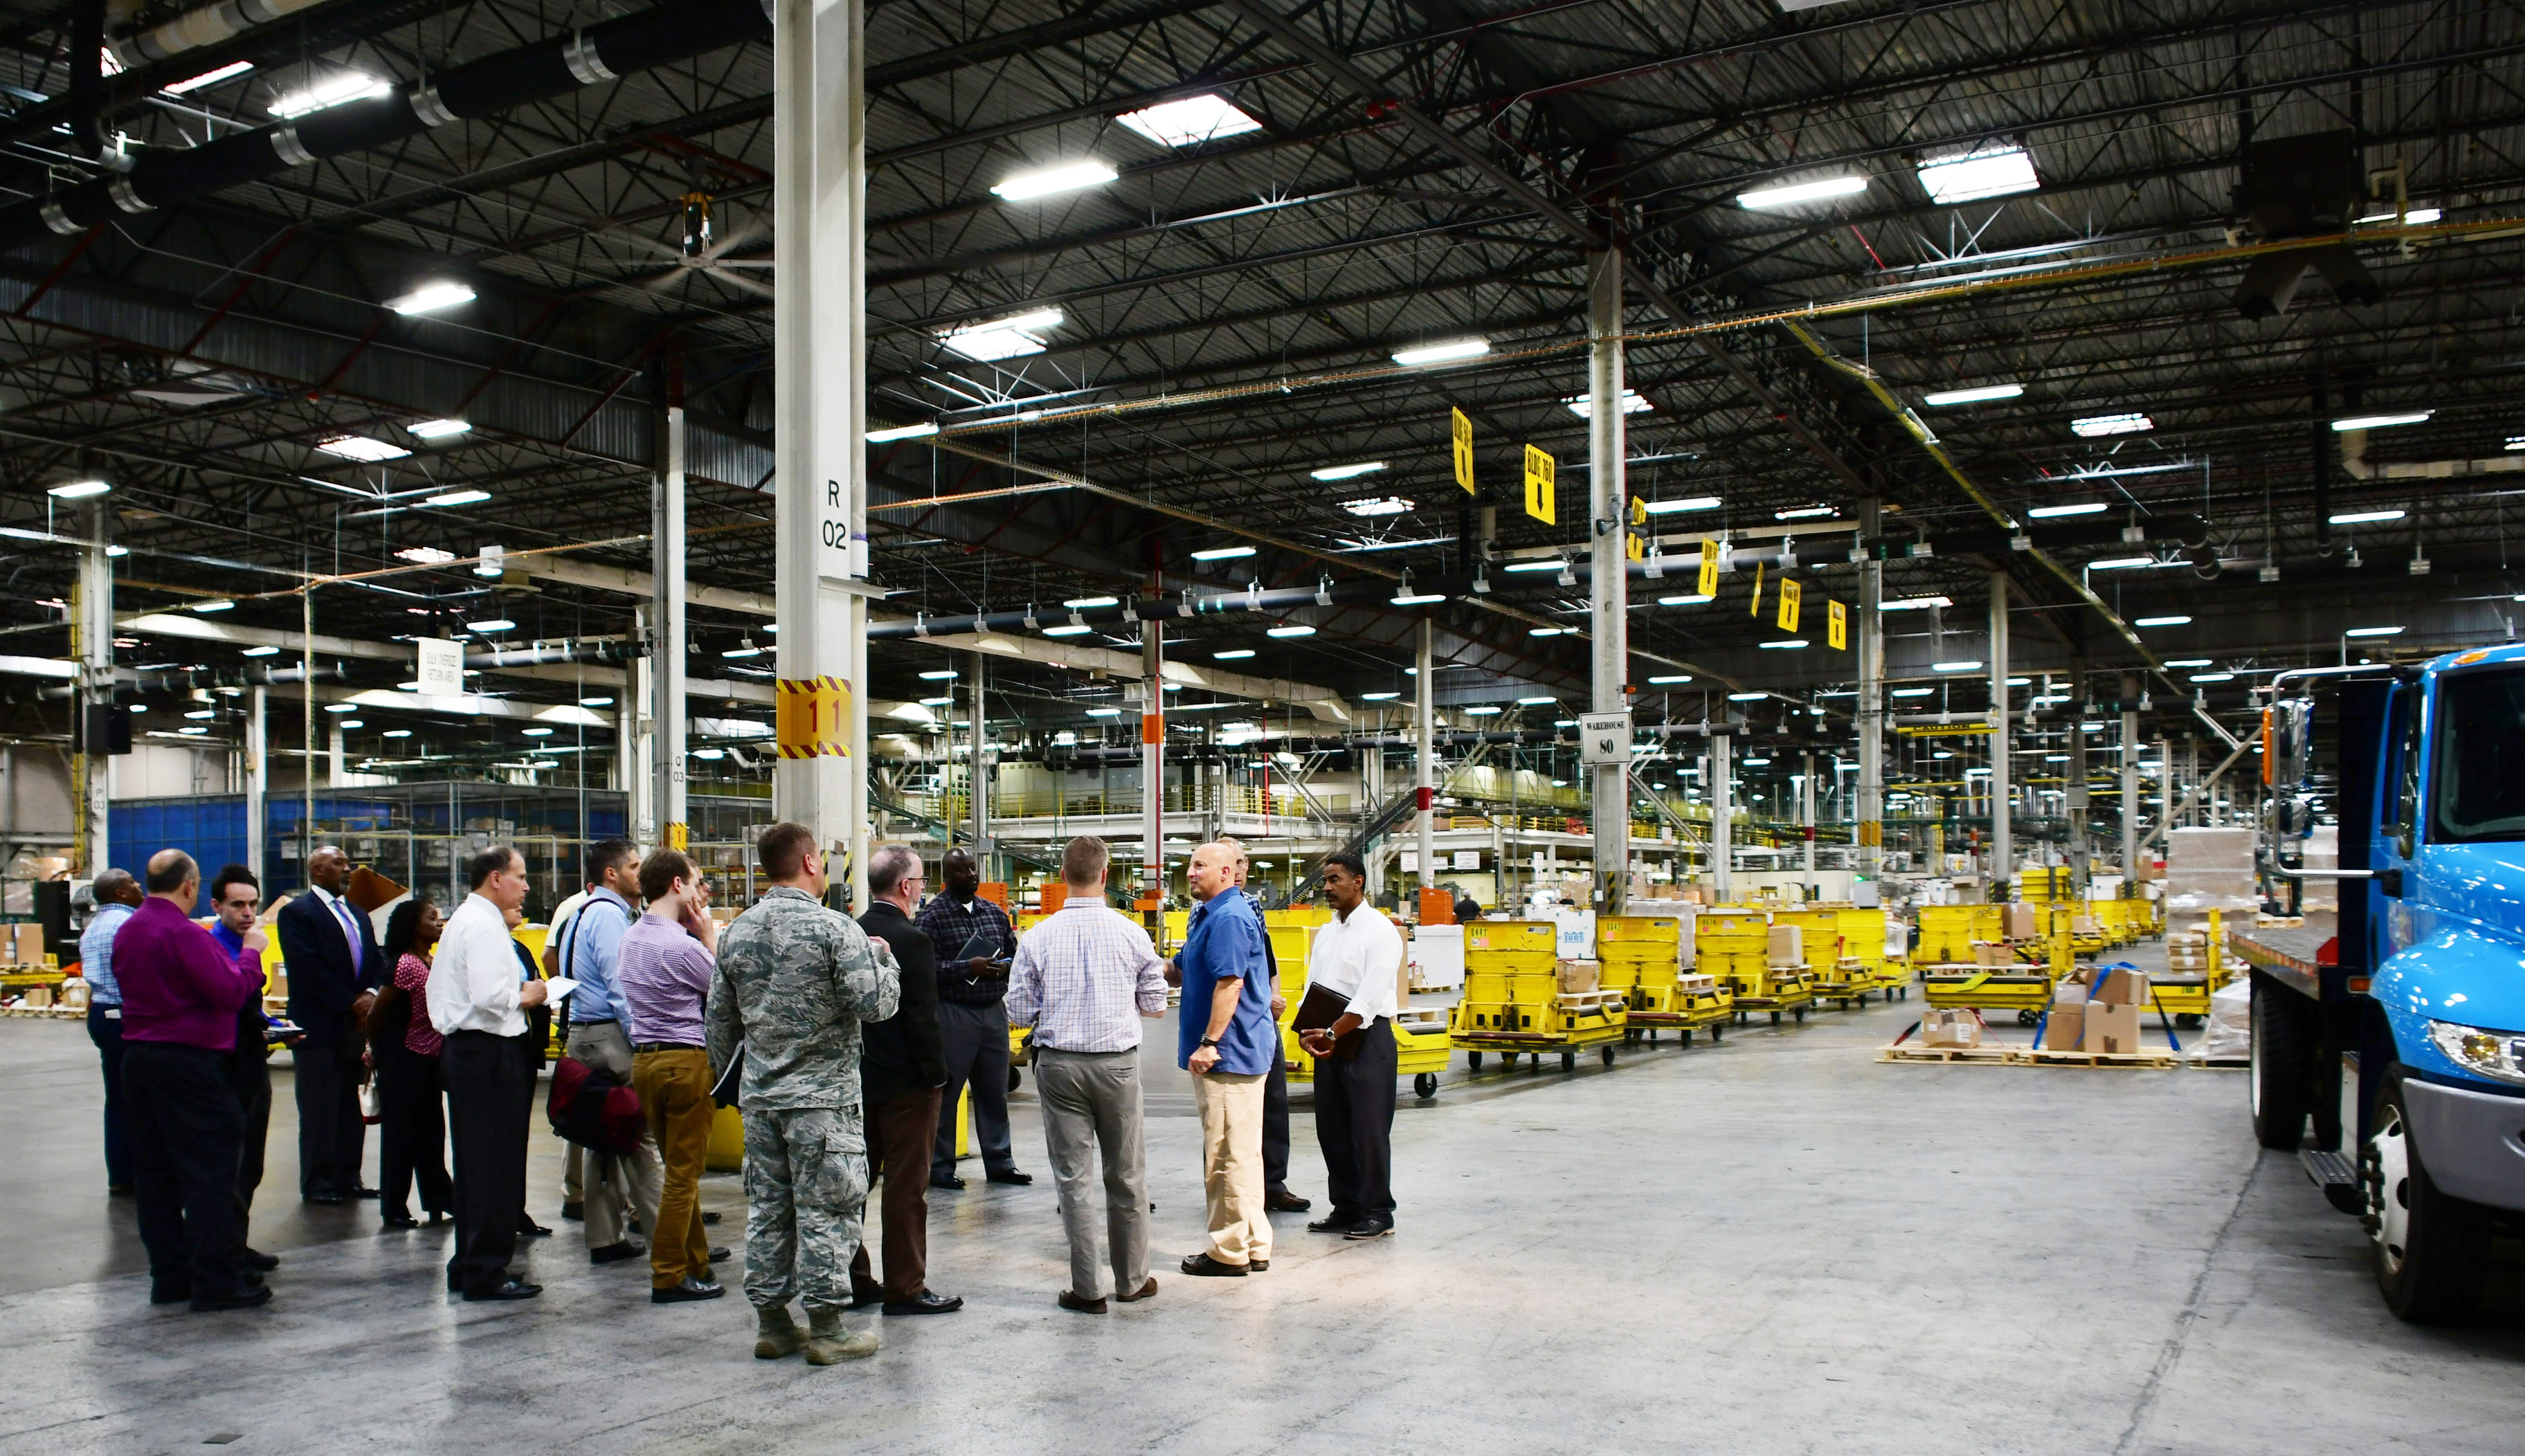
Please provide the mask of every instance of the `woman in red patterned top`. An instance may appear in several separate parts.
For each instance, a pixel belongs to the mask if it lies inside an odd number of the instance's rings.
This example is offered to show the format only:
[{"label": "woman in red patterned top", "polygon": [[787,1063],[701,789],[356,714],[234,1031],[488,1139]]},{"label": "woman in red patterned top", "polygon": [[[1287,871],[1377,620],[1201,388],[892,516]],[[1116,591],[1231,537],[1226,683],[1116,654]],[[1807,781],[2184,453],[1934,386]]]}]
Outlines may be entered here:
[{"label": "woman in red patterned top", "polygon": [[441,934],[444,916],[433,902],[414,897],[396,907],[391,914],[381,949],[395,960],[392,982],[404,1008],[387,1011],[371,1028],[381,1102],[381,1219],[387,1229],[420,1228],[408,1211],[407,1194],[418,1181],[423,1210],[433,1226],[453,1211],[452,1187],[445,1161],[445,1125],[439,1053],[442,1040],[430,1023],[425,999],[430,953]]}]

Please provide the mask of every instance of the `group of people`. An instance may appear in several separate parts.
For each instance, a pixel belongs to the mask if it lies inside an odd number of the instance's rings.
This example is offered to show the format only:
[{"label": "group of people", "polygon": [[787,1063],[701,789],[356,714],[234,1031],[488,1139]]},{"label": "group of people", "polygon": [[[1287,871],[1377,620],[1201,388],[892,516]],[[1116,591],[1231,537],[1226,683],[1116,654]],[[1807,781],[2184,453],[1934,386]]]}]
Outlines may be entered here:
[{"label": "group of people", "polygon": [[[322,1204],[377,1197],[386,1228],[418,1228],[407,1200],[455,1225],[446,1287],[470,1300],[530,1299],[541,1291],[516,1265],[520,1238],[551,1233],[527,1214],[526,1151],[538,1072],[558,1017],[580,1095],[636,1095],[636,1134],[571,1147],[564,1214],[582,1220],[592,1264],[647,1256],[657,1304],[723,1296],[699,1192],[716,1107],[730,1095],[745,1114],[746,1295],[759,1313],[755,1354],[826,1364],[875,1353],[876,1336],[841,1328],[844,1310],[879,1304],[886,1315],[951,1314],[964,1303],[925,1283],[928,1190],[956,1188],[956,1107],[966,1092],[987,1180],[1019,1186],[1007,1110],[1010,1026],[1029,1027],[1046,1141],[1071,1258],[1062,1308],[1097,1314],[1119,1302],[1153,1296],[1139,1072],[1140,1021],[1163,1016],[1169,983],[1184,988],[1178,1064],[1190,1075],[1201,1121],[1209,1244],[1180,1265],[1193,1277],[1243,1277],[1269,1268],[1271,1211],[1311,1208],[1287,1189],[1287,1102],[1277,969],[1232,839],[1201,846],[1189,873],[1197,907],[1177,956],[1163,962],[1142,926],[1105,903],[1106,844],[1080,837],[1064,849],[1064,906],[1019,941],[965,851],[948,852],[934,897],[912,846],[879,846],[868,862],[869,909],[856,920],[826,905],[826,860],[808,828],[784,822],[764,832],[757,850],[769,890],[725,926],[711,915],[709,887],[687,855],[610,840],[590,850],[587,891],[561,907],[539,965],[513,936],[528,889],[524,862],[510,847],[487,848],[466,865],[469,894],[450,914],[417,896],[395,905],[380,943],[369,915],[343,897],[349,860],[329,846],[310,855],[308,889],[275,921],[288,971],[288,1024],[266,1020],[259,885],[241,865],[214,876],[210,926],[193,923],[201,872],[180,849],[152,856],[144,885],[119,870],[101,874],[81,954],[106,1079],[108,1184],[137,1196],[155,1300],[222,1310],[267,1303],[272,1259],[245,1242],[269,1108],[268,1038],[293,1050],[303,1198]],[[1316,1121],[1333,1205],[1310,1230],[1363,1240],[1393,1232],[1389,1154],[1402,936],[1366,899],[1363,866],[1336,853],[1322,879],[1335,918],[1315,934],[1296,1027],[1315,1066]],[[372,1075],[381,1118],[381,1189],[364,1188],[361,1084]],[[882,1271],[862,1243],[862,1217],[873,1176],[884,1175]]]}]

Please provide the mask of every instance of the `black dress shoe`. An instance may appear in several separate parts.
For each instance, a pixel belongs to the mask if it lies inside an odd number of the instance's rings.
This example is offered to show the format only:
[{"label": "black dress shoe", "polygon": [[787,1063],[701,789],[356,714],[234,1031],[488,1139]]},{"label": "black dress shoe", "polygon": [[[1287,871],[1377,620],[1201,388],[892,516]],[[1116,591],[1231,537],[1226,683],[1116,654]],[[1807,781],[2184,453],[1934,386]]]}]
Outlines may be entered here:
[{"label": "black dress shoe", "polygon": [[707,1258],[713,1263],[724,1262],[731,1258],[731,1252],[727,1247],[713,1246],[707,1252]]},{"label": "black dress shoe", "polygon": [[1336,1211],[1327,1217],[1310,1222],[1307,1227],[1309,1233],[1346,1235],[1360,1222],[1355,1215],[1348,1215]]},{"label": "black dress shoe", "polygon": [[550,1227],[543,1226],[535,1222],[529,1216],[521,1218],[517,1232],[521,1237],[551,1237],[554,1232]]},{"label": "black dress shoe", "polygon": [[136,1189],[133,1184],[126,1183],[109,1183],[109,1197],[131,1197],[136,1196]]},{"label": "black dress shoe", "polygon": [[601,1247],[589,1250],[589,1262],[593,1265],[602,1265],[642,1256],[648,1253],[646,1245],[625,1239]]},{"label": "black dress shoe", "polygon": [[1213,1259],[1208,1251],[1184,1257],[1179,1266],[1185,1274],[1197,1277],[1216,1277],[1243,1278],[1248,1274],[1248,1265],[1230,1264]]},{"label": "black dress shoe", "polygon": [[561,1217],[567,1221],[583,1221],[583,1201],[565,1201],[561,1210]]},{"label": "black dress shoe", "polygon": [[542,1286],[522,1281],[513,1276],[499,1285],[485,1289],[465,1291],[464,1298],[470,1302],[520,1300],[536,1297],[542,1292]]},{"label": "black dress shoe", "polygon": [[389,1230],[411,1230],[420,1228],[419,1222],[407,1214],[397,1214],[389,1213],[381,1216],[382,1227]]},{"label": "black dress shoe", "polygon": [[245,1247],[240,1249],[235,1260],[242,1267],[258,1271],[267,1272],[276,1269],[280,1262],[277,1256]]},{"label": "black dress shoe", "polygon": [[1265,1206],[1267,1211],[1296,1212],[1306,1212],[1312,1209],[1312,1200],[1289,1192],[1286,1189],[1266,1193]]},{"label": "black dress shoe", "polygon": [[1030,1186],[1034,1181],[1033,1175],[1015,1169],[1007,1169],[998,1171],[989,1172],[986,1176],[987,1183],[1016,1186]]},{"label": "black dress shoe", "polygon": [[304,1201],[326,1206],[338,1206],[349,1201],[344,1194],[326,1191],[307,1194]]},{"label": "black dress shoe", "polygon": [[707,1300],[722,1297],[726,1291],[723,1286],[717,1283],[706,1283],[687,1276],[675,1286],[652,1288],[652,1302],[660,1304]]},{"label": "black dress shoe", "polygon": [[356,1187],[349,1191],[348,1196],[357,1199],[365,1199],[381,1198],[382,1194],[379,1189],[368,1187]]},{"label": "black dress shoe", "polygon": [[933,1174],[929,1180],[929,1187],[949,1190],[963,1190],[967,1187],[966,1182],[964,1178],[953,1175],[940,1176]]},{"label": "black dress shoe", "polygon": [[250,1287],[241,1287],[210,1295],[197,1294],[190,1300],[190,1309],[195,1312],[214,1312],[257,1307],[270,1303],[273,1297],[272,1289],[259,1284]]},{"label": "black dress shoe", "polygon": [[913,1299],[900,1301],[888,1300],[884,1302],[883,1313],[887,1316],[907,1316],[944,1314],[961,1309],[965,1301],[960,1296],[946,1296],[924,1289]]},{"label": "black dress shoe", "polygon": [[706,1211],[701,1215],[704,1226],[715,1226],[721,1222],[721,1213],[715,1211]]},{"label": "black dress shoe", "polygon": [[1355,1240],[1368,1240],[1392,1236],[1395,1231],[1393,1223],[1389,1220],[1362,1220],[1345,1232],[1345,1238]]},{"label": "black dress shoe", "polygon": [[152,1305],[164,1305],[189,1302],[193,1296],[190,1283],[163,1284],[153,1283],[150,1298]]}]

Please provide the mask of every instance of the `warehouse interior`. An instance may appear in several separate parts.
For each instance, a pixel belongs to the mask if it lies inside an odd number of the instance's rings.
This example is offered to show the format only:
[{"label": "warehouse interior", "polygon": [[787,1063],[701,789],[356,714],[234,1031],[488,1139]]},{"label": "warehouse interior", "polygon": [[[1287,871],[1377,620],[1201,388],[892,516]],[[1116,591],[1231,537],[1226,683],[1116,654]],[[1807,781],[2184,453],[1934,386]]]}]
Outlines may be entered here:
[{"label": "warehouse interior", "polygon": [[[10,1089],[0,1297],[20,1377],[0,1398],[0,1451],[645,1444],[690,1450],[1659,1445],[2111,1451],[2510,1450],[2525,1213],[2525,810],[2477,684],[2525,662],[2505,510],[2525,494],[2525,10],[2508,0],[2284,4],[2253,0],[679,0],[568,8],[501,0],[0,0],[0,1087]],[[747,1360],[737,1304],[660,1312],[552,1239],[540,1305],[439,1305],[433,1233],[296,1200],[286,1052],[252,1240],[281,1258],[271,1309],[192,1318],[154,1308],[129,1199],[107,1199],[79,944],[98,874],[172,848],[256,872],[268,916],[328,845],[405,894],[453,905],[484,846],[520,850],[533,946],[609,838],[687,850],[732,913],[768,888],[755,841],[775,820],[812,828],[854,913],[877,846],[966,850],[1023,936],[1060,906],[1063,845],[1104,839],[1114,902],[1167,951],[1185,939],[1194,847],[1232,835],[1283,973],[1306,966],[1328,856],[1361,855],[1370,903],[1411,933],[1395,1238],[1354,1246],[1285,1229],[1279,1270],[1080,1328],[1058,1308],[1062,1230],[1048,1183],[931,1195],[934,1281],[969,1301],[959,1320],[885,1322],[876,1361],[833,1373]],[[1201,1238],[1201,1138],[1169,1010],[1142,1047],[1158,1247]],[[563,1143],[535,1113],[528,1211],[555,1221]],[[1230,1354],[1223,1383],[1163,1390],[1188,1338]],[[1036,1080],[1011,1093],[1020,1162],[1044,1157]],[[734,1238],[747,1193],[726,1160],[703,1195]],[[599,1330],[628,1380],[568,1394]],[[1291,1034],[1300,1185],[1313,1100]]]}]

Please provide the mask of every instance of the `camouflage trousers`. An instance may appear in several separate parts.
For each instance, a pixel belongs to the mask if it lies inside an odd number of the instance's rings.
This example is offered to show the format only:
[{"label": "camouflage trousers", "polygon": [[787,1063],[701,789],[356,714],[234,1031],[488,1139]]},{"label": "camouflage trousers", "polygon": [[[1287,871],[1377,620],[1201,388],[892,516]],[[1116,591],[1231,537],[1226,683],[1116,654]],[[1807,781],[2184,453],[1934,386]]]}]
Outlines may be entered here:
[{"label": "camouflage trousers", "polygon": [[808,1310],[846,1308],[852,1299],[850,1266],[861,1242],[863,1210],[870,1183],[861,1108],[752,1109],[745,1112],[744,1183],[749,1203],[744,1286],[749,1301],[758,1307],[780,1306],[801,1295]]}]

